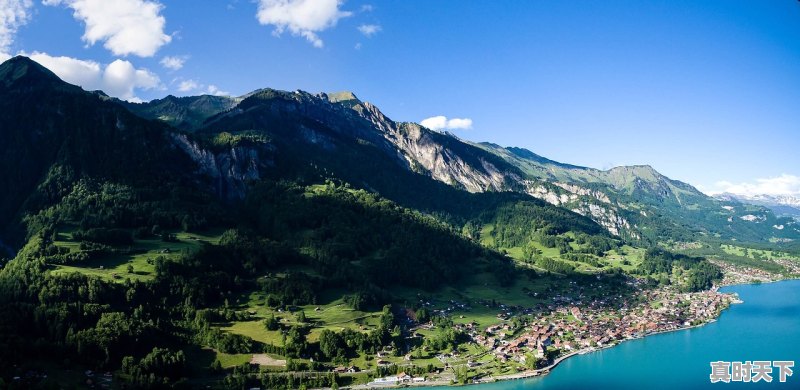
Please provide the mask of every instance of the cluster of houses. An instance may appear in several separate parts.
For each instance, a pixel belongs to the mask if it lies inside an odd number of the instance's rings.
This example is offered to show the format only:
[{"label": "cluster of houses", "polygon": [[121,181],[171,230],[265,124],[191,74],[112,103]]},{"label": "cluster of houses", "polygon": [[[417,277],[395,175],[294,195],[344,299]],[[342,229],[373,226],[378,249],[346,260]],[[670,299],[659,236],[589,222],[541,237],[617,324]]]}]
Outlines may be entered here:
[{"label": "cluster of houses", "polygon": [[782,266],[791,274],[800,275],[800,262],[791,259],[785,258],[776,258],[772,260],[778,264]]},{"label": "cluster of houses", "polygon": [[508,322],[488,327],[483,333],[473,326],[461,327],[475,342],[494,354],[497,359],[503,362],[513,360],[524,364],[528,355],[541,359],[577,352],[583,352],[615,344],[622,340],[640,337],[648,334],[679,329],[714,319],[734,298],[730,295],[709,291],[688,294],[664,290],[643,292],[646,296],[635,303],[625,302],[621,307],[614,309],[593,303],[582,308],[577,306],[560,306],[551,311],[540,313],[521,331]]},{"label": "cluster of houses", "polygon": [[[599,282],[573,286],[569,291],[549,289],[543,293],[548,295],[548,301],[536,303],[533,307],[510,306],[492,301],[478,301],[474,304],[500,309],[497,317],[501,323],[484,328],[475,323],[455,324],[455,328],[468,336],[486,352],[480,354],[460,356],[457,350],[435,356],[444,367],[464,365],[470,368],[482,366],[484,354],[489,354],[501,363],[516,362],[518,372],[533,366],[528,360],[534,356],[536,367],[547,368],[568,355],[585,352],[614,345],[624,340],[641,337],[649,334],[680,329],[704,323],[715,319],[721,311],[738,300],[734,295],[722,294],[714,290],[692,293],[683,293],[671,288],[651,290],[644,288],[643,281],[631,278],[625,283],[634,294],[608,293]],[[434,315],[449,316],[471,309],[470,304],[450,300],[443,309],[435,309],[429,300],[420,299],[420,306],[425,307]],[[424,378],[417,378],[402,373],[373,380],[369,386],[394,386],[424,381]],[[381,351],[376,356],[377,365],[387,365],[389,352]],[[409,338],[423,337],[412,328]],[[416,329],[434,328],[432,324],[417,325]],[[405,361],[414,360],[407,353]]]},{"label": "cluster of houses", "polygon": [[[723,280],[719,283],[722,285],[747,284],[755,281],[764,282],[777,280],[782,278],[782,276],[760,269],[732,264],[727,262],[716,260],[708,260],[712,263],[720,267],[723,273]],[[783,259],[776,259],[775,262],[783,266],[792,273],[800,274],[800,268],[796,263],[789,261],[782,262]],[[791,267],[795,267],[794,271]]]},{"label": "cluster of houses", "polygon": [[367,385],[374,386],[395,386],[404,384],[417,383],[421,383],[425,382],[425,377],[413,377],[409,375],[404,372],[401,372],[395,375],[375,379]]}]

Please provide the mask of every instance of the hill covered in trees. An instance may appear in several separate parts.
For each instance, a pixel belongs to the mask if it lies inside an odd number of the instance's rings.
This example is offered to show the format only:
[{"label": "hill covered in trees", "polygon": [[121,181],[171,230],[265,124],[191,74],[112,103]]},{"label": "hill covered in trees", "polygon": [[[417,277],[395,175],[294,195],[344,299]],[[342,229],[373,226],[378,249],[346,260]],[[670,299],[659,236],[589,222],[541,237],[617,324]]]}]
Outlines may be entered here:
[{"label": "hill covered in trees", "polygon": [[[33,61],[20,56],[0,64],[0,187],[15,189],[0,194],[0,237],[12,251],[0,263],[0,362],[0,378],[6,383],[19,375],[28,387],[84,382],[83,371],[113,372],[114,380],[136,388],[195,387],[210,383],[225,388],[247,388],[249,356],[263,354],[284,365],[261,376],[258,384],[270,388],[323,387],[348,381],[329,372],[337,366],[371,367],[377,375],[389,369],[368,360],[377,352],[444,351],[463,342],[445,308],[434,314],[430,301],[471,309],[476,321],[493,321],[511,308],[546,307],[553,299],[577,292],[609,303],[620,297],[635,299],[632,277],[651,285],[673,285],[682,292],[705,289],[721,277],[718,268],[701,257],[677,255],[623,232],[611,233],[608,219],[552,204],[527,193],[523,169],[479,147],[416,125],[391,122],[374,107],[349,94],[323,95],[261,90],[236,100],[170,99],[134,107],[65,83]],[[431,322],[431,332],[417,335],[407,333],[412,325]],[[538,184],[554,191],[559,186],[543,181]],[[416,367],[420,372],[434,369],[432,364]]]}]

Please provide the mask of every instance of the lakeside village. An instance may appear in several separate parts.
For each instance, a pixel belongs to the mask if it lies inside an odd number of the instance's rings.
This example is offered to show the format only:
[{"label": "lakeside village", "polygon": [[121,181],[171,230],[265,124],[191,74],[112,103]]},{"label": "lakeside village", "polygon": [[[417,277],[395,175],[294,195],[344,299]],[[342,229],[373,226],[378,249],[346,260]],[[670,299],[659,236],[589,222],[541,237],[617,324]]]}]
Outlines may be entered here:
[{"label": "lakeside village", "polygon": [[[540,309],[534,309],[499,305],[503,312],[498,315],[499,323],[483,328],[474,322],[453,325],[455,329],[468,337],[475,350],[483,350],[478,354],[455,351],[438,355],[437,359],[444,364],[444,368],[426,378],[412,376],[402,372],[402,365],[398,365],[398,374],[375,379],[365,387],[459,383],[478,383],[535,376],[545,374],[562,360],[576,354],[581,354],[613,346],[625,340],[638,338],[657,333],[689,328],[713,321],[732,303],[741,303],[736,295],[719,293],[716,289],[692,293],[682,293],[673,288],[641,289],[637,280],[628,281],[639,293],[632,298],[614,297],[613,302],[601,299],[585,302],[579,297],[555,296],[552,303]],[[433,311],[436,315],[447,316],[453,312],[471,309],[465,304],[451,301],[448,308]],[[514,367],[515,373],[498,374],[497,367]],[[432,324],[419,325],[411,331],[431,330]],[[413,364],[413,358],[407,354],[408,365]]]},{"label": "lakeside village", "polygon": [[779,259],[772,259],[772,261],[786,270],[788,276],[770,272],[761,269],[732,264],[727,262],[711,259],[709,261],[718,266],[723,271],[723,279],[718,283],[722,286],[740,284],[761,283],[782,280],[791,277],[797,277],[800,273],[800,263],[789,259]]}]

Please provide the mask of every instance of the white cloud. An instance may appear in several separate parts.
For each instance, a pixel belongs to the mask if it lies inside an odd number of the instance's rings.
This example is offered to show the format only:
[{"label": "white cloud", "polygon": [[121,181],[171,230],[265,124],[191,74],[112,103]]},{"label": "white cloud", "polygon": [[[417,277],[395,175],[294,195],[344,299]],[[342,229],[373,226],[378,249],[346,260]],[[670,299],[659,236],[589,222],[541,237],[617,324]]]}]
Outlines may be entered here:
[{"label": "white cloud", "polygon": [[447,124],[447,128],[454,129],[472,129],[472,120],[468,118],[452,118],[454,119],[449,119]]},{"label": "white cloud", "polygon": [[382,28],[380,25],[372,24],[364,24],[366,25],[361,25],[357,28],[359,32],[360,32],[367,37],[370,37],[374,35],[382,30]]},{"label": "white cloud", "polygon": [[260,24],[275,26],[274,35],[280,35],[287,29],[292,35],[305,37],[315,47],[320,48],[324,46],[324,42],[319,38],[318,33],[336,25],[339,19],[351,16],[352,12],[342,11],[338,8],[342,5],[340,0],[259,0],[257,18]]},{"label": "white cloud", "polygon": [[371,12],[374,10],[374,6],[370,4],[365,4],[361,6],[360,11],[363,12]]},{"label": "white cloud", "polygon": [[218,96],[230,96],[230,93],[222,90],[215,85],[211,84],[207,86],[198,82],[194,80],[189,79],[180,81],[178,85],[178,91],[183,92],[189,94],[193,93],[196,94],[206,94]]},{"label": "white cloud", "polygon": [[32,6],[32,0],[0,0],[0,57],[4,56],[8,56],[8,52],[15,38],[16,33],[19,28],[27,23],[30,19],[31,15],[29,11]]},{"label": "white cloud", "polygon": [[74,18],[85,22],[85,31],[82,39],[89,45],[93,45],[98,41],[104,41],[104,47],[116,55],[124,56],[132,54],[142,57],[151,57],[164,45],[170,42],[172,38],[164,33],[165,19],[160,13],[163,8],[162,4],[156,1],[142,0],[43,0],[44,5],[64,5],[72,9]]},{"label": "white cloud", "polygon": [[444,116],[434,116],[423,120],[419,123],[423,126],[433,130],[454,129],[464,130],[465,129],[471,129],[473,123],[471,119],[467,118],[455,118],[449,119]]},{"label": "white cloud", "polygon": [[213,85],[209,85],[206,89],[206,93],[211,95],[220,96],[228,96],[232,95],[229,92],[220,90],[217,86]]},{"label": "white cloud", "polygon": [[201,87],[199,83],[198,83],[194,80],[184,80],[179,83],[178,87],[178,91],[183,92],[187,92],[194,91]]},{"label": "white cloud", "polygon": [[118,59],[105,66],[90,60],[83,60],[62,56],[52,56],[46,53],[34,52],[29,57],[52,71],[65,81],[82,87],[87,90],[102,90],[108,95],[131,101],[139,100],[135,95],[136,89],[147,90],[161,87],[161,82],[157,75],[145,69],[137,69],[128,61]]},{"label": "white cloud", "polygon": [[421,121],[420,124],[425,127],[430,128],[428,129],[438,130],[446,128],[447,124],[447,118],[444,116],[436,116],[428,118]]},{"label": "white cloud", "polygon": [[755,179],[755,182],[732,183],[727,181],[722,181],[715,183],[715,189],[707,192],[710,194],[717,194],[726,192],[741,195],[751,196],[764,194],[767,195],[791,195],[800,196],[800,176],[788,174],[784,174],[775,177]]},{"label": "white cloud", "polygon": [[160,64],[164,67],[171,70],[178,70],[182,68],[187,60],[189,56],[166,56],[161,59]]}]

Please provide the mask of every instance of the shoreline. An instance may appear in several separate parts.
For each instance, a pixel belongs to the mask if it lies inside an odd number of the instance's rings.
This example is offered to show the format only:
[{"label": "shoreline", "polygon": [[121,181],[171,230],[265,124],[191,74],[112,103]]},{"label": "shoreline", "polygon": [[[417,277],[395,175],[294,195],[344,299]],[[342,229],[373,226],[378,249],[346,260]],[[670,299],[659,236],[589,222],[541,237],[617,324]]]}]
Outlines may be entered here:
[{"label": "shoreline", "polygon": [[745,283],[737,283],[721,285],[717,287],[717,290],[724,287],[745,286],[751,285],[768,284],[787,281],[800,280],[800,276],[796,277],[789,277],[781,279],[768,280],[764,281],[753,281]]},{"label": "shoreline", "polygon": [[577,355],[583,355],[596,352],[615,347],[625,342],[637,340],[652,336],[697,328],[716,322],[716,318],[703,323],[680,328],[658,331],[636,337],[624,339],[614,344],[588,349],[577,350],[554,360],[554,362],[547,366],[540,369],[524,371],[518,373],[499,376],[494,376],[478,380],[464,384],[452,384],[451,381],[443,380],[435,380],[426,382],[412,383],[406,383],[391,385],[372,385],[366,384],[351,386],[343,386],[342,389],[357,390],[388,389],[408,388],[417,387],[421,388],[432,387],[460,387],[478,385],[506,381],[521,380],[546,376],[561,363],[566,360]]},{"label": "shoreline", "polygon": [[[545,376],[552,372],[560,363],[576,355],[582,355],[590,353],[597,352],[615,347],[625,342],[642,339],[651,336],[662,334],[699,328],[709,324],[717,322],[719,317],[734,304],[740,304],[745,303],[737,295],[735,300],[723,310],[721,310],[718,316],[708,321],[696,325],[692,325],[680,328],[657,331],[635,337],[623,339],[613,344],[600,347],[595,347],[588,349],[581,349],[555,359],[553,363],[543,368],[534,370],[523,371],[518,373],[499,376],[493,376],[476,380],[465,384],[454,384],[447,380],[433,380],[428,382],[414,383],[406,383],[391,385],[370,385],[366,384],[351,386],[345,386],[341,389],[362,390],[381,389],[441,387],[457,387],[477,385],[506,381],[521,380]],[[727,287],[771,283],[793,280],[800,280],[800,278],[788,278],[775,280],[756,282],[731,284],[712,287],[709,291],[719,292],[720,288]],[[736,294],[726,292],[724,294]]]},{"label": "shoreline", "polygon": [[[537,372],[527,371],[522,373],[496,377],[492,377],[493,380],[487,380],[473,383],[469,383],[463,386],[491,383],[502,381],[527,379],[535,377],[549,374],[557,365],[565,360],[578,354],[584,354],[589,352],[581,353],[581,351],[577,351],[558,358],[552,365],[535,371]],[[676,329],[659,331],[636,337],[622,340],[615,344],[609,345],[594,349],[590,352],[598,352],[605,349],[609,349],[619,345],[627,341],[642,339],[651,336],[702,327],[709,324],[717,322],[719,317],[732,306],[730,305],[720,312],[719,316],[704,323]],[[731,284],[717,287],[715,291],[722,287],[743,286],[791,281],[800,281],[799,277],[759,282]],[[735,301],[731,304],[742,304],[746,302],[738,298],[738,294],[734,292],[726,292],[722,294],[737,294],[738,303]],[[460,386],[458,385],[446,385],[449,386]]]},{"label": "shoreline", "polygon": [[547,375],[562,362],[576,355],[583,355],[613,348],[625,342],[643,339],[652,336],[697,328],[716,322],[717,318],[700,324],[674,329],[662,330],[635,337],[624,339],[616,343],[600,347],[583,350],[579,350],[557,358],[551,365],[537,370],[526,371],[516,374],[512,374],[504,376],[495,377],[491,377],[491,380],[480,381],[466,384],[467,385],[490,383],[500,381],[525,379]]}]

